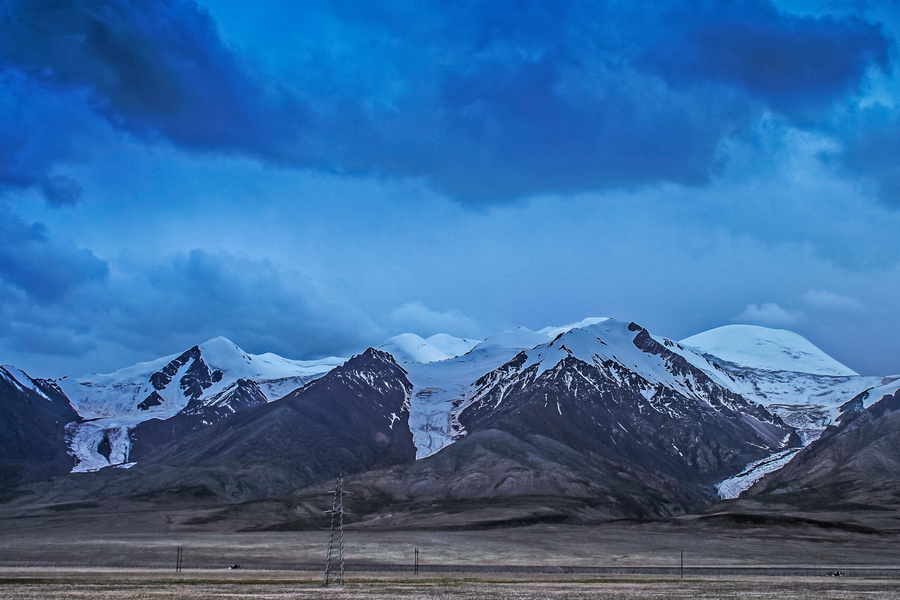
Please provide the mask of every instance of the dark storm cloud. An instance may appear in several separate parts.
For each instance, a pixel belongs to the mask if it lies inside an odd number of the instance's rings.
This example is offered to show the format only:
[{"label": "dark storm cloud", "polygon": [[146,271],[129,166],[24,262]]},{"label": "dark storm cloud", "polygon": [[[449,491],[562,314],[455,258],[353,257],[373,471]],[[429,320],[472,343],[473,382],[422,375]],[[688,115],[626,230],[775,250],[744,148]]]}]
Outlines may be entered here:
[{"label": "dark storm cloud", "polygon": [[40,303],[52,303],[63,299],[80,285],[96,281],[102,281],[108,276],[108,267],[106,262],[98,258],[90,251],[50,240],[45,226],[38,222],[29,224],[13,214],[0,203],[0,281],[24,292],[30,300]]},{"label": "dark storm cloud", "polygon": [[81,197],[83,191],[79,183],[70,177],[64,176],[51,176],[43,179],[41,183],[41,190],[48,203],[59,206],[75,204],[77,200]]},{"label": "dark storm cloud", "polygon": [[[546,191],[586,190],[669,181],[692,184],[704,183],[718,166],[720,142],[769,110],[810,127],[818,126],[821,115],[857,90],[870,67],[887,68],[888,39],[881,28],[853,17],[814,18],[784,15],[766,1],[723,2],[680,0],[646,3],[557,0],[426,1],[417,3],[336,1],[307,3],[300,17],[323,21],[295,36],[285,35],[276,53],[297,56],[289,93],[257,73],[223,42],[211,17],[195,4],[172,0],[0,0],[0,64],[49,90],[82,91],[91,107],[115,126],[151,139],[160,136],[184,148],[246,154],[269,162],[353,172],[423,177],[457,196],[476,201],[494,201]],[[46,184],[50,168],[43,166],[41,182],[50,203],[77,198],[77,187]],[[273,16],[271,27],[288,30],[297,24]],[[16,147],[0,141],[0,151],[17,152]],[[278,11],[270,5],[240,10]],[[48,151],[47,166],[62,158]]]},{"label": "dark storm cloud", "polygon": [[[726,137],[740,132],[754,119],[769,110],[805,127],[825,126],[827,112],[858,90],[869,68],[887,69],[889,41],[882,28],[854,17],[804,17],[785,15],[767,1],[715,2],[681,0],[653,3],[520,0],[505,2],[433,2],[417,4],[336,2],[338,16],[364,33],[357,49],[370,65],[374,53],[385,71],[401,81],[404,92],[391,97],[388,88],[370,94],[382,102],[353,103],[352,128],[333,127],[333,139],[344,140],[345,151],[335,163],[361,170],[374,166],[393,173],[420,175],[461,196],[478,200],[512,197],[535,192],[593,189],[667,181],[692,184],[704,182],[717,167],[719,144]],[[354,71],[358,57],[342,48],[330,72]]]},{"label": "dark storm cloud", "polygon": [[779,13],[774,7],[764,2],[732,3],[684,3],[662,14],[663,22],[656,25],[659,36],[645,48],[640,61],[675,85],[690,85],[706,81],[734,86],[762,100],[772,109],[803,120],[808,114],[831,108],[849,94],[856,92],[868,69],[873,66],[887,71],[889,43],[885,33],[880,27],[851,16],[810,18]]},{"label": "dark storm cloud", "polygon": [[276,89],[268,89],[262,80],[254,77],[222,42],[209,15],[193,3],[170,0],[76,1],[68,0],[3,0],[0,4],[0,64],[51,87],[86,90],[92,107],[116,125],[139,135],[159,135],[188,148],[247,152],[274,159],[281,140],[296,137],[300,109]]},{"label": "dark storm cloud", "polygon": [[83,96],[77,93],[61,93],[45,90],[19,72],[5,71],[0,66],[0,195],[10,189],[37,186],[51,205],[59,206],[76,202],[82,192],[79,184],[70,178],[53,174],[54,164],[66,160],[77,160],[88,153],[105,134],[104,127],[94,117],[83,101]]},{"label": "dark storm cloud", "polygon": [[[82,269],[80,283],[71,279],[58,283],[72,286],[67,290],[55,289],[54,302],[40,302],[6,279],[6,272],[0,272],[0,348],[33,355],[36,364],[44,364],[52,356],[67,356],[81,366],[70,374],[82,374],[90,369],[118,369],[126,364],[178,352],[217,336],[226,336],[250,353],[274,352],[290,358],[313,359],[329,355],[346,356],[385,339],[385,332],[361,311],[338,299],[311,279],[267,261],[202,250],[179,253],[149,265],[119,264],[108,278],[103,265],[100,273],[92,273],[90,255],[62,257],[59,249],[56,256],[72,270]],[[51,281],[62,274],[54,267],[39,273]],[[82,357],[97,351],[98,364],[83,363]],[[9,255],[0,244],[0,265],[5,265]],[[0,241],[9,241],[8,228],[0,230]],[[43,236],[39,226],[34,226],[37,238]],[[97,280],[99,285],[84,285]],[[20,240],[28,234],[19,232]]]},{"label": "dark storm cloud", "polygon": [[876,104],[855,113],[846,116],[846,121],[841,123],[838,130],[845,139],[845,148],[834,157],[841,165],[857,175],[865,177],[873,183],[880,198],[889,206],[900,207],[900,163],[896,160],[900,153],[900,117],[895,110],[884,105]]},{"label": "dark storm cloud", "polygon": [[316,358],[326,354],[340,354],[382,338],[375,325],[362,313],[320,290],[312,280],[296,273],[287,273],[270,262],[197,249],[177,256],[144,272],[135,272],[128,279],[113,283],[115,293],[121,296],[109,322],[98,328],[98,335],[114,338],[127,347],[141,349],[154,348],[163,354],[181,346],[186,347],[223,334],[250,352],[274,352],[297,358]]}]

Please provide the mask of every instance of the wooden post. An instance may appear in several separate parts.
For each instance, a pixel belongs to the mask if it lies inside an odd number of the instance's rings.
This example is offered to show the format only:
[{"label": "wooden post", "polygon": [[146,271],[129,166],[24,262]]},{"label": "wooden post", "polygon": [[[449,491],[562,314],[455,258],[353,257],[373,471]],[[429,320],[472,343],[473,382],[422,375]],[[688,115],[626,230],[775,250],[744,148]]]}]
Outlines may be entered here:
[{"label": "wooden post", "polygon": [[419,569],[419,550],[416,546],[415,551],[414,573],[414,574],[418,575]]},{"label": "wooden post", "polygon": [[684,579],[683,578],[684,574],[684,552],[685,551],[681,550],[680,565],[680,578]]}]

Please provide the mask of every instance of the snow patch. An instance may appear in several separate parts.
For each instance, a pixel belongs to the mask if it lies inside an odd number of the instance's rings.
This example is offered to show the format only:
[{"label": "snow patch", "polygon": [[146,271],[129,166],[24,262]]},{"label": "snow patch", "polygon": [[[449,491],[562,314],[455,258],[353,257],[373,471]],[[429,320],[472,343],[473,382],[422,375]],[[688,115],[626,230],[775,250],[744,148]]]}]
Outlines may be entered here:
[{"label": "snow patch", "polygon": [[737,497],[767,474],[776,471],[786,465],[801,449],[797,448],[792,448],[771,455],[748,464],[740,473],[714,485],[721,499],[732,499]]},{"label": "snow patch", "polygon": [[483,376],[503,365],[524,350],[548,340],[545,335],[521,327],[492,335],[461,356],[430,363],[412,363],[405,365],[408,379],[413,385],[409,413],[409,424],[417,451],[417,459],[425,458],[439,451],[464,434],[456,421],[456,416],[476,394],[475,382]]}]

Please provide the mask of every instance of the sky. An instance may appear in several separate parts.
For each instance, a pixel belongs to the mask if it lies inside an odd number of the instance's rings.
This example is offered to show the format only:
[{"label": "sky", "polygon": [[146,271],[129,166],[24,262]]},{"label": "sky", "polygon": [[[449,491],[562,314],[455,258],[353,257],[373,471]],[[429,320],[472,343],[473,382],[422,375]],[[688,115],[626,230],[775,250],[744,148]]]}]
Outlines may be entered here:
[{"label": "sky", "polygon": [[744,323],[793,330],[862,375],[900,374],[900,54],[900,1],[659,0],[652,2],[553,0],[257,0],[0,0],[0,360],[43,378],[104,372],[174,353],[221,334],[251,353],[273,352],[294,359],[347,356],[403,332],[479,338],[517,325],[537,329],[602,315],[635,322],[676,341],[721,325]]}]

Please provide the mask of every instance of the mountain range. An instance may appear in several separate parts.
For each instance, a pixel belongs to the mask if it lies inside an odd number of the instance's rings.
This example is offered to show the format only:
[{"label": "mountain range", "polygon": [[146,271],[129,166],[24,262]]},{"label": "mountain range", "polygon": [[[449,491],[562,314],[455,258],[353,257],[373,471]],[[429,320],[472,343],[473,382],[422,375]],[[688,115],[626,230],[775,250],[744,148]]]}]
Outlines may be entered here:
[{"label": "mountain range", "polygon": [[293,361],[271,354],[251,355],[220,337],[175,354],[108,374],[38,381],[9,366],[0,371],[0,478],[15,489],[6,502],[33,509],[62,503],[122,501],[215,508],[218,520],[240,513],[251,527],[313,527],[331,478],[345,473],[359,524],[464,526],[556,520],[588,521],[621,518],[656,518],[700,510],[725,497],[762,498],[832,485],[824,473],[841,469],[862,443],[873,427],[890,441],[898,377],[861,377],[792,332],[739,325],[726,326],[677,342],[654,335],[636,323],[596,318],[535,332],[521,327],[477,340],[404,334],[348,359]]}]

